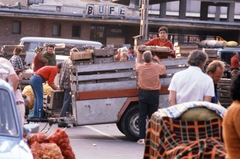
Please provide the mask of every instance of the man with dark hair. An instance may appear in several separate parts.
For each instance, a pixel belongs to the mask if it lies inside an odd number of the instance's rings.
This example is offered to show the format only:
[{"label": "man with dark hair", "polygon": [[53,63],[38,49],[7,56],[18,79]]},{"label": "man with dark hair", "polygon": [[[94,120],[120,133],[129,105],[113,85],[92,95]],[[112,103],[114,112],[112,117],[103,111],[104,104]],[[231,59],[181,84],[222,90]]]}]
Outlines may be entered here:
[{"label": "man with dark hair", "polygon": [[200,50],[195,50],[190,53],[188,57],[188,61],[189,67],[185,70],[175,73],[171,81],[168,89],[169,91],[169,104],[170,106],[175,105],[181,103],[193,101],[206,101],[210,102],[212,98],[213,96],[214,98],[214,89],[213,80],[208,75],[204,74],[202,70],[204,67],[208,58],[208,55],[204,52]]},{"label": "man with dark hair", "polygon": [[217,60],[213,60],[207,67],[206,69],[206,73],[212,78],[214,85],[214,89],[215,95],[216,96],[212,97],[211,102],[214,103],[218,104],[219,102],[218,97],[217,84],[220,80],[223,75],[224,71],[224,63],[221,61]]},{"label": "man with dark hair", "polygon": [[238,66],[239,68],[239,65],[238,52],[234,52],[234,54],[231,59],[230,62],[231,66],[231,70],[235,70],[233,69],[239,70]]},{"label": "man with dark hair", "polygon": [[[140,90],[139,93],[139,139],[137,143],[142,144],[144,144],[144,141],[146,133],[146,121],[147,115],[150,120],[152,114],[156,111],[158,110],[159,104],[159,91],[161,87],[159,76],[160,75],[162,75],[166,73],[166,68],[161,62],[158,57],[159,56],[153,56],[152,58],[152,54],[151,51],[145,51],[142,55],[142,59],[144,63],[140,63],[140,57],[141,55],[137,49],[135,51],[137,54],[136,65],[135,67],[138,74],[138,85]],[[153,58],[157,63],[151,62]]]},{"label": "man with dark hair", "polygon": [[43,110],[43,87],[42,83],[43,83],[47,81],[49,86],[54,90],[60,90],[54,83],[55,76],[59,73],[60,73],[62,67],[62,63],[60,63],[55,66],[45,66],[36,71],[32,77],[30,79],[30,84],[34,93],[34,112],[33,117],[29,118],[43,118],[45,117],[45,113]]},{"label": "man with dark hair", "polygon": [[[164,26],[163,26],[159,28],[158,31],[158,37],[152,39],[143,45],[150,46],[164,46],[169,47],[171,51],[170,53],[173,58],[175,58],[176,57],[175,52],[173,46],[173,45],[169,39],[168,41],[168,28]],[[162,56],[159,58],[169,58],[166,56]]]},{"label": "man with dark hair", "polygon": [[47,59],[47,61],[46,65],[49,66],[55,66],[56,64],[56,56],[54,52],[54,47],[56,47],[52,44],[48,45],[47,46],[47,52],[45,52],[43,56]]},{"label": "man with dark hair", "polygon": [[227,153],[228,154],[224,157],[230,159],[232,159],[239,158],[240,142],[240,126],[239,128],[240,122],[240,90],[240,74],[237,74],[232,80],[232,82],[230,88],[230,97],[231,97],[233,101],[231,105],[227,108],[227,111],[223,119],[222,128],[223,126],[223,135],[224,143]]}]

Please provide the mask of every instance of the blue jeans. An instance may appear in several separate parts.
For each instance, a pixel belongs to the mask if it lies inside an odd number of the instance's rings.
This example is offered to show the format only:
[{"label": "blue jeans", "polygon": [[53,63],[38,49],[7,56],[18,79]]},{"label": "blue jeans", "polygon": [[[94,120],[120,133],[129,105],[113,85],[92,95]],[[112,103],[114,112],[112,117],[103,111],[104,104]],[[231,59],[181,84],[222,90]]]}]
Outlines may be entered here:
[{"label": "blue jeans", "polygon": [[140,90],[139,95],[139,139],[145,139],[146,133],[146,123],[147,115],[150,120],[152,114],[156,111],[158,110],[159,104],[159,91],[157,90]]},{"label": "blue jeans", "polygon": [[43,88],[42,83],[43,81],[41,76],[37,75],[33,75],[30,79],[30,84],[32,88],[34,95],[34,111],[33,115],[34,117],[38,117],[42,118],[45,117],[45,113],[43,109]]},{"label": "blue jeans", "polygon": [[72,98],[70,92],[71,94],[71,89],[64,89],[64,95],[63,106],[61,110],[60,117],[62,117],[66,116],[66,112],[68,112],[72,114]]}]

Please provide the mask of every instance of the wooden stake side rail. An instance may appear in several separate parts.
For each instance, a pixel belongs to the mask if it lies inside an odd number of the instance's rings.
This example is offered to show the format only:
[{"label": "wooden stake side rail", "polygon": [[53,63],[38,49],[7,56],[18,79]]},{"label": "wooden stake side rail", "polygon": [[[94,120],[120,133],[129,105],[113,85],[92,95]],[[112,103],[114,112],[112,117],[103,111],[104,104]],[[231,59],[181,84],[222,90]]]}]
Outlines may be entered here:
[{"label": "wooden stake side rail", "polygon": [[[96,99],[107,98],[130,97],[138,96],[137,76],[136,72],[133,68],[135,67],[135,61],[124,61],[122,62],[117,62],[101,64],[83,65],[73,65],[74,72],[71,76],[71,88],[74,93],[77,101],[78,100]],[[162,63],[167,67],[167,72],[165,76],[160,76],[160,80],[162,87],[160,91],[160,95],[164,95],[169,94],[168,90],[168,86],[170,83],[173,74],[179,71],[183,70],[187,68],[187,58],[178,58],[174,59],[170,58],[168,59],[161,59]]]}]

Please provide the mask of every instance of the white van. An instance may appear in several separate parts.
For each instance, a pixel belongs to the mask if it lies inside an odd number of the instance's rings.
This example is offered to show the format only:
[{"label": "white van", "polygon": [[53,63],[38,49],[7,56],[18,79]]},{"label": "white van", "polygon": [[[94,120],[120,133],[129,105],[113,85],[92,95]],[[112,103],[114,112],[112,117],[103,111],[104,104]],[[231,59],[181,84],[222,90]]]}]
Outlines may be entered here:
[{"label": "white van", "polygon": [[[80,47],[85,46],[93,47],[97,49],[99,49],[102,47],[102,43],[94,41],[82,40],[69,39],[59,38],[38,37],[37,37],[24,37],[20,39],[20,45],[24,45],[24,49],[26,53],[25,62],[26,62],[26,66],[30,66],[35,55],[34,49],[38,46],[42,46],[47,43],[55,44],[59,43],[70,44],[76,45],[76,47]],[[64,56],[62,55],[56,55],[56,58],[58,58],[58,56]]]}]

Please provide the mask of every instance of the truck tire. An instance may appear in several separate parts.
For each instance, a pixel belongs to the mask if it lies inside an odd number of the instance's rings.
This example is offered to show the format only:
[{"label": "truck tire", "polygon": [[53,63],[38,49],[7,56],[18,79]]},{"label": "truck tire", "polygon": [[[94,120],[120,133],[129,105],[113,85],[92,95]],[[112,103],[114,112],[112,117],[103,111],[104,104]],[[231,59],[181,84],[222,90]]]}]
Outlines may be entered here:
[{"label": "truck tire", "polygon": [[120,132],[124,134],[125,134],[122,129],[122,124],[121,120],[117,122],[116,125]]},{"label": "truck tire", "polygon": [[122,130],[127,138],[132,141],[137,141],[139,137],[139,124],[138,126],[139,112],[138,105],[136,104],[137,105],[133,105],[126,110],[122,117],[121,122]]}]

